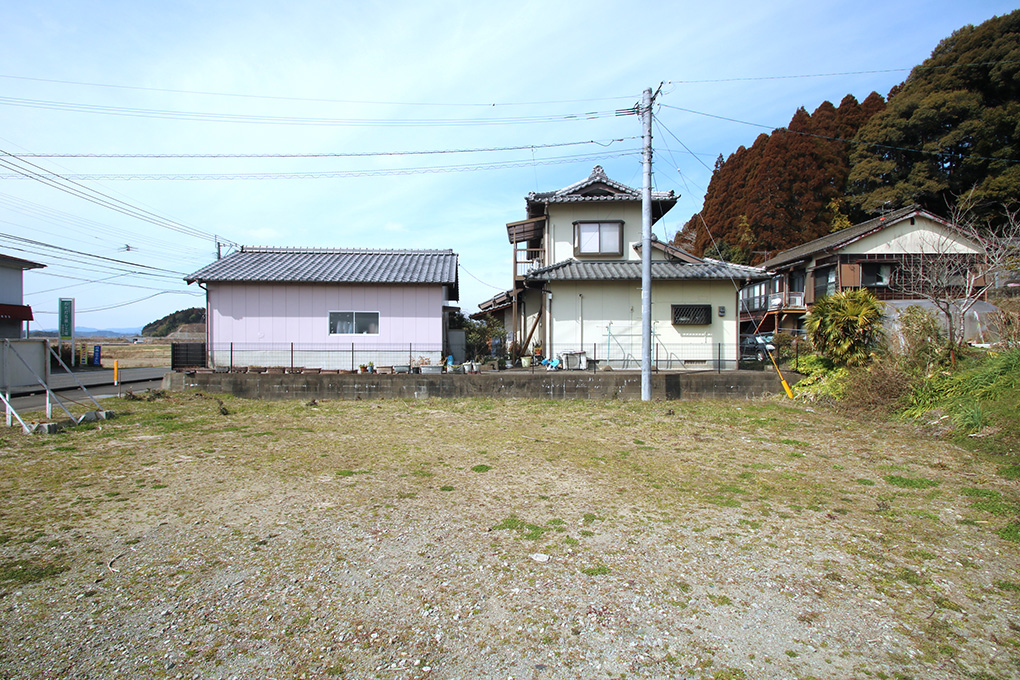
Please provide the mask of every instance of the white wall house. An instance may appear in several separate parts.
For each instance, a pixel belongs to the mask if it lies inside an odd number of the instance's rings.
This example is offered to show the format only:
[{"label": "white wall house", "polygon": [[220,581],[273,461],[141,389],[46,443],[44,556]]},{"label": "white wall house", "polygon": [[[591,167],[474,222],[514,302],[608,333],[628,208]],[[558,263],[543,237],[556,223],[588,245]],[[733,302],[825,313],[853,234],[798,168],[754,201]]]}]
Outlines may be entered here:
[{"label": "white wall house", "polygon": [[[538,347],[546,357],[582,352],[601,366],[636,368],[640,365],[641,287],[641,192],[609,179],[601,167],[596,167],[588,178],[557,191],[528,194],[526,219],[506,225],[514,253],[514,288],[481,305],[482,312],[509,312],[508,331],[517,350],[528,355]],[[736,367],[738,338],[737,290],[748,282],[765,278],[763,270],[696,257],[664,243],[653,241],[652,294],[653,363],[660,369]],[[653,220],[659,220],[677,202],[673,192],[653,192]]]},{"label": "white wall house", "polygon": [[458,297],[458,256],[450,250],[388,250],[261,248],[246,247],[186,277],[188,283],[199,283],[207,292],[207,349],[211,367],[270,366],[350,370],[363,364],[388,365],[407,364],[423,360],[438,364],[444,352],[447,306]]}]

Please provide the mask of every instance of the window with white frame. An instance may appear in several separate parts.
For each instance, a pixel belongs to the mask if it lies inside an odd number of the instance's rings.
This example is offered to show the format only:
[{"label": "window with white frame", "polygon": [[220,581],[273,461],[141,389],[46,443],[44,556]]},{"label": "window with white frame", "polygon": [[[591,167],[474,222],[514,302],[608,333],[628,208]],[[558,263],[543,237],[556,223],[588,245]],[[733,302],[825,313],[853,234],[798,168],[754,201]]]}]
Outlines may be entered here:
[{"label": "window with white frame", "polygon": [[623,221],[609,221],[607,222],[574,222],[574,249],[575,255],[623,255]]},{"label": "window with white frame", "polygon": [[329,313],[329,334],[334,335],[379,335],[379,312],[355,311],[335,311]]}]

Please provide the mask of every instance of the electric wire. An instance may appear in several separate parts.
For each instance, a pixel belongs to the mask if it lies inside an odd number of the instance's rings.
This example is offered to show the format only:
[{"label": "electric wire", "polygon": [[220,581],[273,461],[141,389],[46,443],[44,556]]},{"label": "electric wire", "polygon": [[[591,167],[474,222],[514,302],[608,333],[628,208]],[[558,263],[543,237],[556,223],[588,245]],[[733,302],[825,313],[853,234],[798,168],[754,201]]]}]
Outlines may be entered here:
[{"label": "electric wire", "polygon": [[265,100],[340,104],[427,107],[462,107],[485,108],[602,102],[633,99],[631,95],[609,97],[519,102],[423,102],[364,100],[349,100],[235,93],[195,90],[174,89],[63,80],[0,74],[0,79],[6,79],[92,87],[164,93]]},{"label": "electric wire", "polygon": [[98,255],[76,251],[66,248],[10,234],[0,232],[0,238],[5,238],[13,241],[77,255],[104,261],[132,267],[137,267],[148,270],[154,273],[163,273],[168,274],[183,275],[182,273],[157,267],[134,263]]},{"label": "electric wire", "polygon": [[[189,261],[207,253],[208,249],[190,248],[179,244],[150,237],[137,230],[120,229],[106,224],[83,218],[6,194],[0,193],[0,205],[17,214],[41,222],[43,226],[0,220],[0,224],[6,224],[35,232],[44,232],[53,240],[63,236],[76,242],[89,241],[99,247],[114,247],[119,250],[142,251],[149,249],[157,250],[162,260]],[[111,239],[117,246],[110,246]]]},{"label": "electric wire", "polygon": [[[15,173],[0,173],[0,179],[31,179],[41,180],[57,178],[70,181],[214,181],[259,180],[299,180],[347,178],[469,172],[510,169],[538,165],[558,165],[575,163],[581,161],[599,161],[625,157],[640,154],[640,149],[625,149],[611,153],[576,154],[568,156],[552,157],[537,160],[497,161],[485,163],[350,170],[283,172],[237,173],[67,173],[58,174],[25,173],[13,168]],[[0,155],[0,166],[5,164]]]},{"label": "electric wire", "polygon": [[252,153],[243,154],[207,153],[172,154],[166,153],[19,153],[20,158],[85,158],[108,159],[297,159],[320,158],[348,158],[460,154],[487,153],[569,147],[592,144],[607,147],[615,143],[639,139],[633,136],[600,141],[594,140],[498,147],[424,150],[349,152],[291,153],[260,154]]},{"label": "electric wire", "polygon": [[922,149],[895,146],[851,139],[834,137],[793,130],[783,126],[771,126],[718,115],[670,105],[662,105],[663,107],[697,115],[759,128],[772,130],[774,132],[786,132],[803,136],[886,150],[906,152],[940,157],[997,162],[1020,163],[1020,159],[1015,159],[1003,157],[989,157],[942,151],[929,151]]},{"label": "electric wire", "polygon": [[482,284],[491,288],[502,291],[506,291],[505,287],[496,286],[485,281],[484,281],[473,274],[462,265],[458,263],[459,268],[465,273],[473,279]]},{"label": "electric wire", "polygon": [[136,108],[8,97],[0,97],[0,105],[16,107],[126,117],[220,123],[337,127],[458,127],[537,124],[584,121],[627,115],[630,109],[593,111],[576,113],[487,118],[408,118],[402,119],[348,118],[317,118],[294,116],[278,116]]},{"label": "electric wire", "polygon": [[[49,171],[34,163],[20,159],[17,155],[0,149],[0,167],[5,167],[17,174],[90,202],[140,220],[193,237],[210,240],[216,239],[214,235],[196,228],[162,217],[154,213],[88,187],[54,172]],[[27,168],[18,165],[13,161],[17,161]]]}]

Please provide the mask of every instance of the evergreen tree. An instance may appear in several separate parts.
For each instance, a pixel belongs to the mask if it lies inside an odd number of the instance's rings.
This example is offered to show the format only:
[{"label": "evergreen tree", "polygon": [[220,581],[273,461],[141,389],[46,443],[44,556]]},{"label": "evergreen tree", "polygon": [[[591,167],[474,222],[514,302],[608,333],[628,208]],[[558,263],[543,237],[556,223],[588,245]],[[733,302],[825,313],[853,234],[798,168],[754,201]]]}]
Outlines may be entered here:
[{"label": "evergreen tree", "polygon": [[1006,16],[994,18],[978,26],[965,26],[944,40],[921,66],[915,68],[906,81],[891,93],[886,109],[871,118],[857,134],[848,187],[853,208],[870,215],[886,206],[894,208],[916,203],[942,214],[957,204],[958,198],[971,191],[987,212],[991,205],[1012,204],[1020,190],[1020,125],[1020,13],[1019,9]]}]

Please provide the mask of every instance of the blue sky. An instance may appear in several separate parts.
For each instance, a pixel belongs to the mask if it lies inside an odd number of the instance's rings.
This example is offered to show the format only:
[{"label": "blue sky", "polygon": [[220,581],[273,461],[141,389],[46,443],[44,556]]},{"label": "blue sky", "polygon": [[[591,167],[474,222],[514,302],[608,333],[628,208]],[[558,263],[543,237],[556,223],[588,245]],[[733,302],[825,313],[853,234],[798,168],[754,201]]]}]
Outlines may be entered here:
[{"label": "blue sky", "polygon": [[[714,159],[789,121],[798,106],[813,111],[822,101],[887,93],[955,29],[1015,10],[1010,2],[992,1],[721,2],[345,2],[52,2],[42,1],[0,6],[5,38],[0,44],[0,149],[9,154],[0,170],[0,252],[49,265],[25,274],[25,300],[37,312],[35,327],[54,328],[58,297],[75,297],[79,326],[114,328],[137,327],[178,309],[205,304],[201,290],[181,278],[215,259],[214,235],[236,244],[270,246],[452,248],[461,256],[461,307],[468,313],[511,282],[510,248],[503,225],[523,217],[526,193],[556,189],[583,178],[599,163],[615,180],[640,187],[640,122],[614,112],[635,105],[645,88],[662,86],[655,128],[654,187],[682,194],[677,206],[655,227],[658,238],[669,238],[701,205]],[[35,171],[48,182],[24,178]],[[336,155],[414,152],[403,155]]]}]

